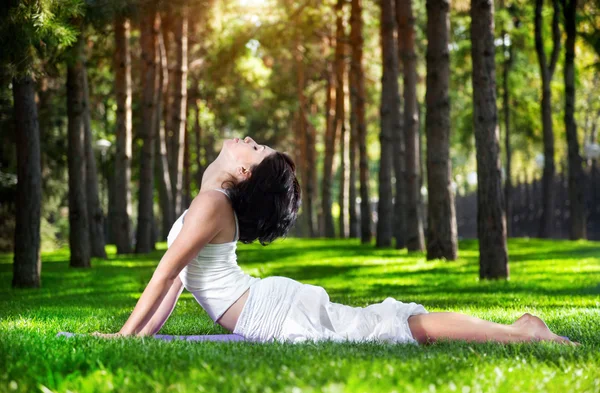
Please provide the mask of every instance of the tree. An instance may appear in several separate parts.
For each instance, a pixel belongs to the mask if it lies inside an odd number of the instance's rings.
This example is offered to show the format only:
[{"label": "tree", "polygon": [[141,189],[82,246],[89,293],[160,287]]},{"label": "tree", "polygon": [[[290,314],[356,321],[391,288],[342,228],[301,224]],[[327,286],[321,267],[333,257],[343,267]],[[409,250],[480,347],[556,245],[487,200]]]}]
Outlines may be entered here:
[{"label": "tree", "polygon": [[458,248],[456,215],[454,197],[451,183],[450,136],[451,129],[449,88],[450,66],[448,46],[449,42],[449,0],[428,0],[426,4],[427,13],[426,94],[426,138],[427,149],[426,154],[428,197],[427,259],[437,259],[456,260]]},{"label": "tree", "polygon": [[[502,107],[504,124],[505,150],[506,159],[505,168],[505,178],[504,193],[506,216],[511,218],[512,214],[511,198],[512,190],[512,171],[511,167],[512,153],[510,138],[510,117],[509,94],[509,74],[511,70],[513,45],[507,44],[510,39],[505,27],[505,23],[503,23],[501,31],[503,62],[503,73],[502,80],[503,84],[502,91]],[[507,236],[510,236],[511,230],[510,220],[507,220]],[[500,5],[501,9],[506,10],[504,0],[500,0]]]},{"label": "tree", "polygon": [[153,213],[153,192],[154,186],[155,134],[156,118],[158,109],[157,104],[158,80],[157,75],[158,53],[158,36],[160,29],[160,20],[155,1],[147,2],[142,11],[140,41],[142,53],[142,115],[140,133],[143,143],[140,162],[140,180],[138,198],[138,220],[135,253],[146,253],[155,249],[152,241]]},{"label": "tree", "polygon": [[114,20],[115,48],[113,60],[115,79],[115,90],[117,107],[116,114],[116,141],[115,178],[114,182],[115,194],[114,202],[115,214],[112,223],[112,230],[118,254],[132,253],[132,242],[130,217],[132,209],[131,204],[131,191],[130,187],[131,177],[132,142],[132,111],[131,56],[129,47],[130,27],[130,20],[118,14]]},{"label": "tree", "polygon": [[356,204],[357,196],[357,187],[356,187],[358,172],[357,151],[358,133],[356,116],[356,112],[352,110],[353,104],[352,87],[356,84],[352,80],[353,78],[351,71],[347,73],[350,95],[351,108],[350,113],[350,134],[348,150],[349,150],[349,181],[348,187],[349,233],[349,238],[356,238],[359,236],[360,228],[359,217]]},{"label": "tree", "polygon": [[494,17],[493,0],[471,0],[471,31],[473,71],[472,79],[473,89],[473,112],[477,165],[477,206],[478,210],[477,227],[480,257],[480,278],[489,279],[508,278],[508,258],[506,240],[506,223],[501,178],[501,166],[499,154],[499,140],[497,118],[494,31]]},{"label": "tree", "polygon": [[582,168],[582,159],[579,152],[579,144],[577,136],[577,127],[574,114],[575,110],[575,41],[577,33],[576,22],[576,18],[577,0],[562,0],[562,5],[565,23],[566,36],[565,51],[564,79],[565,87],[565,113],[564,118],[568,147],[568,172],[569,176],[568,185],[569,190],[570,230],[570,238],[574,240],[587,238],[586,231],[587,227],[584,188],[585,178]]},{"label": "tree", "polygon": [[539,63],[542,80],[542,90],[541,111],[543,130],[544,156],[544,167],[542,181],[542,215],[540,221],[539,232],[539,236],[543,238],[550,237],[552,234],[555,199],[554,185],[555,169],[554,153],[555,147],[552,118],[551,90],[550,85],[555,69],[560,51],[559,5],[559,0],[552,0],[553,7],[552,30],[552,35],[553,45],[549,64],[545,52],[542,31],[543,27],[542,12],[544,0],[536,0],[535,7],[535,45]]},{"label": "tree", "polygon": [[84,41],[81,33],[71,51],[71,56],[67,65],[67,103],[68,125],[68,150],[67,154],[69,178],[69,232],[70,266],[86,268],[91,267],[90,256],[89,219],[87,210],[86,181],[86,169],[84,117],[84,62],[83,57]]},{"label": "tree", "polygon": [[173,210],[176,218],[180,215],[185,207],[183,201],[183,186],[185,138],[187,117],[187,83],[188,61],[188,9],[187,4],[184,0],[176,12],[177,14],[174,21],[175,33],[175,45],[176,53],[174,67],[173,94],[173,100],[171,112],[172,116],[171,124],[172,130],[172,157],[170,157],[170,170],[172,193],[172,202],[174,206]]},{"label": "tree", "polygon": [[[405,186],[406,204],[405,208],[406,246],[409,251],[423,251],[425,247],[424,241],[421,196],[421,190],[419,120],[417,93],[417,79],[415,45],[415,19],[412,8],[412,0],[396,0],[396,13],[398,21],[398,44],[400,48],[400,57],[403,64],[404,110],[404,134],[406,163],[405,168]],[[395,197],[398,198],[398,191]]]},{"label": "tree", "polygon": [[[332,183],[333,161],[335,154],[336,129],[334,124],[333,111],[335,104],[335,87],[333,67],[330,61],[327,61],[325,73],[326,74],[325,123],[325,132],[324,141],[325,149],[322,180],[321,185],[321,196],[323,223],[324,236],[330,238],[335,237],[335,232],[333,218],[331,209],[332,205],[332,197],[331,193]],[[330,45],[326,45],[325,51],[329,51]],[[336,10],[340,3],[338,2],[336,6]],[[337,53],[337,40],[336,42],[336,55]]]},{"label": "tree", "polygon": [[89,223],[90,248],[91,256],[106,259],[107,255],[105,249],[104,224],[104,213],[101,206],[98,187],[98,177],[92,137],[91,120],[88,79],[85,60],[82,67],[83,109],[84,143],[85,159],[85,169],[86,167],[85,182],[87,207],[87,211]]},{"label": "tree", "polygon": [[[35,90],[34,83],[30,75],[25,74],[13,78],[13,86],[14,114],[16,137],[17,169],[18,180],[16,194],[16,220],[14,244],[13,272],[12,287],[41,287],[40,231],[41,189],[40,142],[38,118],[35,100]],[[23,54],[24,60],[27,60],[27,54]],[[25,73],[25,66],[20,71]],[[23,60],[22,65],[27,65]]]},{"label": "tree", "polygon": [[335,108],[334,131],[336,136],[339,137],[340,155],[340,171],[339,194],[338,203],[340,208],[339,221],[339,232],[341,239],[346,237],[346,188],[347,166],[346,153],[347,138],[345,118],[345,88],[344,84],[345,64],[345,48],[346,46],[345,39],[343,13],[344,0],[338,0],[335,7],[336,15],[336,37],[335,60]]},{"label": "tree", "polygon": [[[381,150],[379,174],[379,197],[378,208],[377,239],[376,243],[377,247],[386,247],[391,246],[393,213],[392,188],[392,180],[393,154],[399,152],[394,150],[394,146],[402,145],[402,141],[393,142],[393,134],[400,132],[400,101],[398,85],[398,62],[395,38],[395,31],[396,23],[394,15],[394,5],[392,0],[381,0],[381,36],[383,71],[382,76],[381,102],[380,113],[380,140]],[[396,179],[400,178],[400,174],[396,173]]]},{"label": "tree", "polygon": [[363,25],[361,0],[352,0],[351,5],[351,15],[350,19],[351,29],[351,34],[350,39],[352,52],[351,54],[350,81],[351,103],[351,119],[353,125],[356,129],[357,141],[356,141],[359,151],[359,173],[361,205],[360,206],[360,230],[362,243],[370,243],[371,239],[371,216],[369,194],[369,179],[366,137],[365,106],[365,94],[364,75],[362,62],[363,54],[363,41],[362,31]]},{"label": "tree", "polygon": [[175,219],[174,189],[170,180],[176,180],[176,178],[171,178],[169,174],[169,167],[166,130],[165,122],[163,122],[162,114],[166,113],[161,110],[163,106],[168,106],[168,98],[169,73],[167,65],[167,54],[164,42],[164,35],[161,31],[159,34],[159,64],[157,69],[159,77],[159,88],[157,94],[156,129],[155,141],[156,153],[156,165],[155,169],[158,186],[160,208],[162,216],[162,237],[166,239]]}]

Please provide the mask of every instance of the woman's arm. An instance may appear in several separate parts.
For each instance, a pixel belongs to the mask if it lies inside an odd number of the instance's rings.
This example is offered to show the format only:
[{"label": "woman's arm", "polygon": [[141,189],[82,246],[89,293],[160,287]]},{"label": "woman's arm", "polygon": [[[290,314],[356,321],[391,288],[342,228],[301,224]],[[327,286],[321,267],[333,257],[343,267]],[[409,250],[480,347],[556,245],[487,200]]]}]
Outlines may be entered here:
[{"label": "woman's arm", "polygon": [[222,220],[219,219],[222,211],[227,208],[229,203],[226,196],[218,192],[200,193],[193,201],[186,215],[182,229],[161,260],[152,277],[137,303],[132,313],[119,332],[120,335],[135,335],[140,333],[156,313],[169,291],[174,285],[179,273],[200,250],[222,230]]},{"label": "woman's arm", "polygon": [[168,319],[174,309],[178,299],[184,288],[180,278],[177,276],[162,302],[153,316],[140,332],[138,336],[154,335],[159,331]]}]

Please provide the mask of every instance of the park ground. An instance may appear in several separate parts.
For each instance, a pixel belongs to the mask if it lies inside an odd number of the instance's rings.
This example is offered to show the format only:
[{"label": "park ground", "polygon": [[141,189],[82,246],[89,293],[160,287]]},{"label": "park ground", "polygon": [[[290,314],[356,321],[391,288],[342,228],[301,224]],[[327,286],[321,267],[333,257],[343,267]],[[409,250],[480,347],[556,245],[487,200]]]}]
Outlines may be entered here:
[{"label": "park ground", "polygon": [[[42,289],[11,290],[12,255],[0,254],[0,392],[287,392],[509,392],[600,392],[600,243],[510,239],[510,281],[479,282],[477,242],[466,240],[460,242],[460,258],[457,262],[426,261],[424,255],[360,245],[357,240],[312,240],[286,239],[269,246],[239,244],[238,261],[247,273],[261,277],[278,275],[325,287],[334,301],[362,307],[390,296],[406,302],[420,302],[430,311],[456,311],[503,323],[511,323],[525,311],[542,317],[553,331],[582,343],[577,347],[546,343],[504,345],[443,342],[427,346],[362,343],[323,343],[289,344],[161,342],[152,338],[104,339],[86,336],[67,339],[54,337],[59,330],[82,333],[118,331],[131,312],[167,246],[162,242],[155,253],[146,255],[116,256],[114,248],[108,247],[109,260],[93,260],[93,268],[85,270],[68,268],[68,249],[43,254]],[[213,324],[188,292],[184,292],[161,334],[206,334],[226,332]]]}]

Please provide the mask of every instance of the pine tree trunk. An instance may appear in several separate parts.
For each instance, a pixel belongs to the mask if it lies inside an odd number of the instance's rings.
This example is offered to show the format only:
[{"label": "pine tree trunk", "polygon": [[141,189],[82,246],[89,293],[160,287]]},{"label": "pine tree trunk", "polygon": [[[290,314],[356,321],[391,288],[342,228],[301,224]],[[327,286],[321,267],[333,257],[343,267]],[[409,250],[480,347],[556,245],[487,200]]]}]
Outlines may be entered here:
[{"label": "pine tree trunk", "polygon": [[406,167],[405,177],[406,211],[405,217],[406,229],[406,246],[409,251],[423,251],[425,247],[423,228],[423,216],[421,200],[421,176],[419,130],[419,120],[417,94],[417,84],[418,80],[416,68],[415,39],[415,20],[412,8],[412,0],[397,0],[396,4],[400,7],[396,14],[401,17],[398,24],[398,40],[402,42],[401,59],[403,64],[404,80],[404,124]]},{"label": "pine tree trunk", "polygon": [[184,156],[187,110],[187,77],[188,65],[187,61],[188,43],[187,31],[188,29],[188,15],[186,2],[181,7],[179,14],[174,20],[175,32],[176,61],[174,67],[174,79],[173,84],[174,90],[172,111],[171,109],[172,119],[173,157],[170,158],[170,170],[172,193],[175,217],[179,216],[184,209],[183,195]]},{"label": "pine tree trunk", "polygon": [[314,160],[314,142],[306,114],[307,102],[304,91],[305,85],[305,81],[303,57],[299,42],[295,54],[297,73],[297,90],[299,106],[298,115],[297,130],[303,158],[302,162],[304,167],[303,176],[304,189],[303,202],[303,214],[307,229],[306,235],[309,237],[315,237],[314,216],[313,208],[314,206],[314,175],[315,167],[310,165]]},{"label": "pine tree trunk", "polygon": [[333,162],[335,154],[336,129],[334,123],[332,114],[334,110],[335,100],[334,94],[335,92],[335,85],[333,81],[334,76],[331,63],[327,65],[326,75],[327,79],[326,84],[326,95],[325,110],[326,126],[324,142],[325,146],[325,151],[323,169],[323,174],[321,188],[321,195],[324,237],[331,238],[335,237],[335,231],[332,213],[332,198]]},{"label": "pine tree trunk", "polygon": [[131,184],[132,136],[132,107],[131,56],[129,47],[130,27],[129,20],[118,15],[114,20],[115,40],[114,65],[115,73],[115,88],[117,105],[116,118],[116,140],[115,177],[115,215],[112,221],[112,230],[118,254],[132,253],[132,238],[130,217],[132,212],[130,182]]},{"label": "pine tree trunk", "polygon": [[499,140],[497,118],[494,31],[494,16],[493,0],[471,0],[471,31],[473,71],[472,81],[473,85],[473,113],[476,148],[478,188],[477,192],[478,202],[478,233],[480,257],[480,279],[493,279],[508,278],[508,259],[506,239],[506,222],[502,188]]},{"label": "pine tree trunk", "polygon": [[156,176],[159,195],[159,201],[162,218],[161,225],[162,223],[161,234],[162,238],[166,239],[171,228],[176,219],[173,201],[173,190],[169,173],[169,163],[167,155],[167,141],[165,125],[162,118],[163,110],[162,112],[163,105],[167,104],[166,100],[168,89],[168,80],[167,55],[163,41],[164,37],[162,31],[159,35],[159,56],[160,62],[158,67],[160,88],[157,97],[156,126],[156,140],[155,144],[156,150]]},{"label": "pine tree trunk", "polygon": [[564,75],[565,91],[565,113],[564,117],[568,147],[568,171],[569,175],[568,186],[569,190],[570,232],[570,240],[586,239],[587,235],[586,211],[584,190],[585,178],[582,167],[582,158],[579,151],[579,145],[577,135],[577,127],[574,116],[575,108],[575,68],[574,61],[575,57],[576,23],[576,16],[577,0],[563,0],[563,7],[566,34]]},{"label": "pine tree trunk", "polygon": [[427,71],[426,82],[426,114],[425,118],[426,134],[426,159],[428,192],[427,217],[428,221],[427,238],[427,260],[444,258],[449,261],[456,260],[458,252],[456,209],[453,191],[451,186],[452,172],[450,156],[450,135],[451,129],[449,87],[450,66],[448,45],[450,28],[449,13],[450,4],[449,0],[427,0],[427,40],[426,67]]},{"label": "pine tree trunk", "polygon": [[90,255],[89,222],[87,210],[86,183],[86,160],[84,143],[85,139],[84,120],[84,110],[83,61],[82,57],[83,49],[83,40],[80,35],[71,52],[73,56],[67,67],[67,105],[68,127],[68,151],[67,156],[68,160],[69,186],[69,229],[70,267],[91,267]]},{"label": "pine tree trunk", "polygon": [[354,108],[352,90],[356,83],[353,79],[354,79],[353,73],[350,70],[347,75],[350,97],[350,134],[348,150],[349,150],[349,177],[348,192],[349,196],[348,200],[349,220],[349,238],[355,238],[359,237],[359,217],[356,204],[357,196],[357,190],[356,185],[358,173],[357,172],[357,130],[357,125],[356,112],[352,108]]},{"label": "pine tree trunk", "polygon": [[84,62],[82,69],[83,102],[84,144],[86,164],[86,190],[87,208],[89,223],[90,235],[91,256],[106,259],[104,228],[104,214],[99,195],[99,183],[95,156],[93,148],[93,139],[91,127],[91,116],[89,104],[89,90],[86,66]]},{"label": "pine tree trunk", "polygon": [[[393,147],[403,143],[394,143],[394,135],[400,132],[400,100],[398,84],[398,70],[397,47],[394,34],[396,25],[393,0],[381,0],[381,37],[383,70],[380,114],[381,120],[380,142],[381,150],[379,173],[379,190],[378,213],[376,247],[389,247],[392,243],[393,215],[392,182],[393,154],[398,155],[398,150]],[[401,178],[398,173],[396,179]]]},{"label": "pine tree trunk", "polygon": [[362,18],[362,9],[361,0],[351,0],[351,36],[350,38],[352,50],[351,59],[351,71],[353,84],[350,88],[351,96],[352,115],[355,120],[355,124],[357,132],[357,144],[359,151],[359,170],[360,192],[361,203],[360,206],[360,222],[361,244],[370,243],[372,235],[371,226],[371,213],[369,195],[369,174],[366,135],[365,104],[365,94],[364,75],[362,61],[364,40],[362,34],[363,23]]},{"label": "pine tree trunk", "polygon": [[512,153],[510,139],[510,117],[509,94],[509,75],[512,59],[512,45],[508,48],[505,43],[505,39],[508,34],[504,31],[502,32],[504,55],[505,56],[503,70],[503,98],[504,128],[506,162],[505,167],[505,182],[504,187],[507,222],[507,235],[509,238],[512,234],[511,216],[512,217],[512,168],[511,164],[512,158]]},{"label": "pine tree trunk", "polygon": [[184,146],[184,174],[183,191],[182,212],[190,205],[191,201],[191,178],[190,157],[189,134],[186,129],[185,135]]},{"label": "pine tree trunk", "polygon": [[[402,249],[406,247],[406,234],[407,230],[406,213],[406,201],[407,197],[406,190],[406,150],[403,108],[400,103],[400,114],[399,121],[400,126],[393,135],[393,149],[394,151],[393,158],[395,185],[394,212],[393,223],[393,233],[395,240],[395,245],[396,249]],[[404,50],[403,47],[404,43],[400,36],[400,32],[398,27],[398,37],[396,41],[398,52],[398,67],[399,73],[403,73],[403,64],[401,60],[401,55]],[[399,0],[395,0],[395,10],[396,26],[400,27],[402,8]],[[399,91],[403,90],[399,81]]]},{"label": "pine tree trunk", "polygon": [[544,43],[542,35],[542,12],[544,0],[536,0],[535,9],[535,45],[540,67],[540,71],[542,78],[542,98],[541,103],[542,109],[541,114],[542,118],[544,153],[544,167],[542,181],[542,214],[539,225],[539,237],[545,238],[552,237],[553,233],[553,224],[555,199],[554,184],[555,171],[554,150],[554,139],[552,119],[552,109],[550,84],[553,76],[560,49],[560,36],[558,15],[559,11],[558,0],[552,0],[554,10],[552,23],[553,37],[553,48],[549,65],[548,63],[544,49]]},{"label": "pine tree trunk", "polygon": [[41,286],[40,229],[42,188],[40,138],[37,109],[35,99],[35,88],[34,83],[30,76],[16,77],[12,82],[14,109],[17,165],[16,206],[14,241],[13,274],[12,287],[22,287],[37,288]]},{"label": "pine tree trunk", "polygon": [[339,215],[339,232],[340,238],[346,238],[346,213],[347,181],[346,183],[347,171],[346,149],[347,141],[345,115],[345,83],[344,85],[346,43],[343,11],[344,0],[338,0],[335,7],[336,13],[336,37],[335,60],[335,120],[334,118],[335,135],[339,137],[340,155],[340,176],[338,201],[340,214]]},{"label": "pine tree trunk", "polygon": [[156,7],[156,3],[153,1],[145,6],[142,12],[140,38],[142,62],[142,115],[140,133],[143,143],[140,164],[140,175],[138,205],[138,220],[135,253],[147,253],[153,250],[154,246],[152,233],[154,220],[153,209],[154,173],[156,123],[157,111],[161,109],[157,108],[157,95],[159,87],[158,73],[158,37],[160,30],[160,19]]},{"label": "pine tree trunk", "polygon": [[197,169],[196,178],[198,190],[200,190],[202,182],[203,172],[204,174],[205,167],[202,161],[202,152],[203,132],[200,121],[200,117],[201,113],[198,94],[197,93],[194,100],[195,116],[194,128],[195,140],[196,159]]}]

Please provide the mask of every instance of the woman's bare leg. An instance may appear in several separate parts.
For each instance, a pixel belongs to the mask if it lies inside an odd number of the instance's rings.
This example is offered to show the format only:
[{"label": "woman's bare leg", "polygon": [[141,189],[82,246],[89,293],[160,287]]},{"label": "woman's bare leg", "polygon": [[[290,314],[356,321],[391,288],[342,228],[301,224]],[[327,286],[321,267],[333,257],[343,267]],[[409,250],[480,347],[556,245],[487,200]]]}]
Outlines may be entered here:
[{"label": "woman's bare leg", "polygon": [[530,314],[525,314],[510,326],[487,321],[466,315],[452,312],[436,312],[432,313],[412,316],[407,320],[414,338],[421,343],[433,342],[439,339],[461,340],[481,342],[492,341],[507,343],[512,342],[535,341],[548,341],[565,342],[569,341],[551,332],[541,319]]}]

